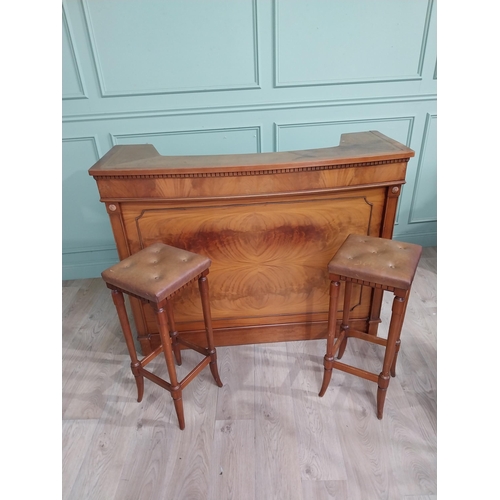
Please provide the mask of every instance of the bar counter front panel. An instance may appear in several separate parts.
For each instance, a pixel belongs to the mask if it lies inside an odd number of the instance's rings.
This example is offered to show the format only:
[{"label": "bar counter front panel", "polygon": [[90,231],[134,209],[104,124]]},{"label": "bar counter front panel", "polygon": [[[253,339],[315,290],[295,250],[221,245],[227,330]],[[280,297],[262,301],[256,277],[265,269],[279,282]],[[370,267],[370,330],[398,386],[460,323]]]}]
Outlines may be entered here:
[{"label": "bar counter front panel", "polygon": [[[322,338],[326,337],[329,294],[327,264],[349,233],[392,238],[398,198],[405,180],[407,162],[414,154],[411,149],[377,132],[343,134],[339,146],[313,150],[261,154],[179,157],[160,156],[152,145],[115,146],[88,171],[96,180],[101,199],[107,208],[120,260],[156,242],[160,242],[205,255],[213,260],[208,277],[216,346]],[[186,288],[174,297],[174,308],[178,331],[188,339],[199,342],[204,338],[203,321],[198,290],[195,286]],[[376,335],[383,293],[356,285],[351,315],[360,330]],[[160,344],[153,312],[137,299],[130,300],[142,352],[146,355]]]}]

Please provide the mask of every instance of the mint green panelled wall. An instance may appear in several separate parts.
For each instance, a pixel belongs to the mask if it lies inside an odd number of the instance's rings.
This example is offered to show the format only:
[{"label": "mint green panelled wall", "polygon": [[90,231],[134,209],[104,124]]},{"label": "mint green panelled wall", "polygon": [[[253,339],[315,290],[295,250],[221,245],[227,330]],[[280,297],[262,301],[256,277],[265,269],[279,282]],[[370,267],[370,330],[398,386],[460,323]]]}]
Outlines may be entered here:
[{"label": "mint green panelled wall", "polygon": [[63,169],[63,279],[98,277],[103,269],[118,261],[108,217],[88,169],[115,144],[151,143],[163,155],[249,153],[336,146],[342,133],[375,129],[413,148],[417,155],[408,163],[407,182],[402,190],[394,235],[400,239],[428,246],[437,244],[436,174],[437,108],[436,3],[429,0],[121,0],[64,0],[62,5]]}]

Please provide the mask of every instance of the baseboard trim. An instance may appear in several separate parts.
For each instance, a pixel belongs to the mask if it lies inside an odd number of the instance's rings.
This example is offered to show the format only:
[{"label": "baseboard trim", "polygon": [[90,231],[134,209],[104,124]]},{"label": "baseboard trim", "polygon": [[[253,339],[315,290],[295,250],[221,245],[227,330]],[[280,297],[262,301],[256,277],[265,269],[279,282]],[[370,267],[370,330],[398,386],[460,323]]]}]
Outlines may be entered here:
[{"label": "baseboard trim", "polygon": [[63,250],[62,259],[62,279],[66,280],[96,278],[100,277],[103,270],[115,264],[119,261],[116,248],[102,248],[100,249],[83,249],[80,251],[73,250],[65,252]]},{"label": "baseboard trim", "polygon": [[395,230],[393,237],[393,239],[402,241],[410,243],[418,244],[424,247],[433,247],[437,246],[437,232],[421,233],[397,233]]}]

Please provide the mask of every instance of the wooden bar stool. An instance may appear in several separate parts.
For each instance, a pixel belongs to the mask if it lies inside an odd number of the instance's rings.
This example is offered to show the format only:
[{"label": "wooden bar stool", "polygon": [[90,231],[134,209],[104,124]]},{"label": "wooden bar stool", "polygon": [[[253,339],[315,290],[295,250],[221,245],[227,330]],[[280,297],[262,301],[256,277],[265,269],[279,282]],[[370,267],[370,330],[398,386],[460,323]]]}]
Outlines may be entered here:
[{"label": "wooden bar stool", "polygon": [[[395,369],[401,341],[400,336],[412,283],[422,251],[422,246],[388,239],[351,234],[346,239],[328,265],[330,284],[330,301],[328,321],[327,351],[324,360],[324,377],[319,396],[323,396],[330,382],[333,368],[355,375],[374,382],[378,383],[377,400],[377,417],[382,420],[385,398],[391,375],[395,378]],[[392,292],[394,296],[392,312],[387,339],[364,333],[349,327],[349,311],[353,284],[358,284],[376,289]],[[382,370],[379,375],[339,362],[333,358],[338,351],[338,359],[342,359],[349,337],[353,337],[386,347]],[[336,322],[337,307],[341,282],[345,282],[344,303],[340,330],[337,334]]]},{"label": "wooden bar stool", "polygon": [[[170,392],[174,402],[180,429],[185,427],[182,398],[182,391],[206,365],[210,365],[211,372],[218,386],[222,386],[218,373],[216,353],[213,338],[207,276],[211,262],[209,258],[160,243],[156,243],[125,259],[101,273],[103,279],[111,290],[131,360],[131,369],[136,381],[138,393],[138,403],[142,400],[144,389],[144,376]],[[176,330],[171,298],[175,293],[197,280],[199,286],[208,347],[200,347],[182,339]],[[151,353],[140,360],[138,358],[124,302],[123,294],[128,294],[152,305],[156,315],[161,341],[161,345]],[[174,353],[177,363],[181,365],[180,343],[202,354],[204,358],[182,381],[178,382],[174,361]],[[164,352],[170,383],[143,368],[161,352]]]}]

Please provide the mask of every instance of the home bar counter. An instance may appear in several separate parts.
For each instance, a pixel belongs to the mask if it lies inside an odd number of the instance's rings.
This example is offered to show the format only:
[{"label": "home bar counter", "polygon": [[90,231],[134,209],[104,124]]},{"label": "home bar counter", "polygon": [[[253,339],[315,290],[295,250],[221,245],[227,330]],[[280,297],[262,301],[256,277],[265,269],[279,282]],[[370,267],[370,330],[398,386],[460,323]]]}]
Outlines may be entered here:
[{"label": "home bar counter", "polygon": [[[329,298],[328,263],[349,233],[392,238],[398,199],[405,180],[407,163],[415,152],[402,144],[376,131],[342,134],[339,146],[290,152],[195,156],[161,156],[152,145],[116,145],[88,171],[96,181],[101,200],[106,206],[120,260],[156,242],[161,242],[207,256],[213,261],[208,276],[215,346],[325,338]],[[186,339],[200,343],[204,339],[203,322],[197,287],[188,287],[174,297],[174,306],[177,329]],[[358,329],[376,335],[383,293],[355,285],[350,313]],[[139,300],[131,298],[130,303],[142,352],[146,356],[160,344],[153,312]],[[338,320],[341,315],[342,297],[341,293]]]}]

